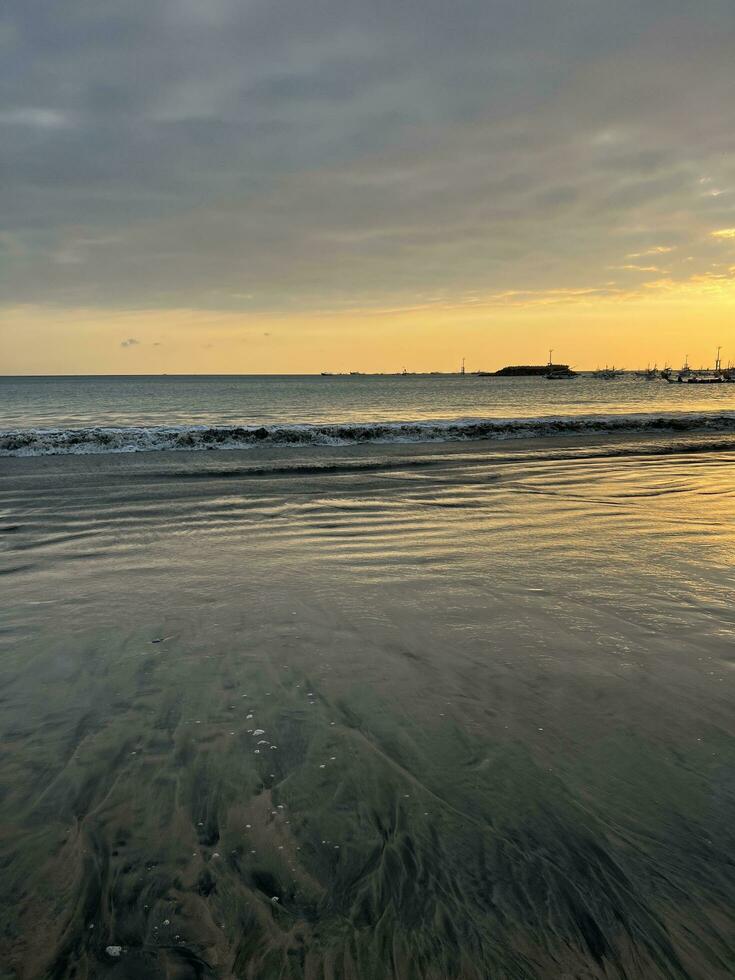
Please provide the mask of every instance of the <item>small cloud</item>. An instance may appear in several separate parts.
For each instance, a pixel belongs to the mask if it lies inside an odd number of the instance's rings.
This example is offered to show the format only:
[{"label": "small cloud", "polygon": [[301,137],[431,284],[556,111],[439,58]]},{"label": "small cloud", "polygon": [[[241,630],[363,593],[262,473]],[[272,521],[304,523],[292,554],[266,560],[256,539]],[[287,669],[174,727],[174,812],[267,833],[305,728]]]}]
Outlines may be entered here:
[{"label": "small cloud", "polygon": [[156,347],[161,346],[161,342],[154,342],[153,345],[154,346]]},{"label": "small cloud", "polygon": [[644,282],[641,287],[652,290],[669,290],[675,287],[676,283],[669,278],[663,278]]},{"label": "small cloud", "polygon": [[668,246],[656,246],[646,250],[627,254],[626,258],[632,259],[655,255],[672,253],[674,251],[674,247]]},{"label": "small cloud", "polygon": [[81,264],[85,261],[83,255],[73,246],[64,246],[52,255],[52,259],[55,263],[63,265],[70,265]]},{"label": "small cloud", "polygon": [[726,228],[717,230],[711,232],[711,237],[723,240],[731,239],[735,239],[735,228]]},{"label": "small cloud", "polygon": [[90,248],[98,248],[119,242],[119,236],[104,236],[102,237],[75,237],[64,243],[51,255],[52,259],[55,263],[63,265],[72,265],[85,263]]},{"label": "small cloud", "polygon": [[612,146],[626,142],[630,134],[621,129],[609,128],[598,131],[592,135],[591,141],[594,146]]},{"label": "small cloud", "polygon": [[72,123],[68,114],[54,109],[30,107],[15,108],[8,111],[0,112],[0,125],[8,125],[25,127],[37,129],[58,129],[67,127]]},{"label": "small cloud", "polygon": [[119,345],[124,348],[127,348],[139,345],[140,341],[135,338],[128,338],[120,342],[122,343]]},{"label": "small cloud", "polygon": [[612,266],[608,268],[645,273],[657,273],[668,274],[666,270],[663,270],[656,266],[645,266],[634,264],[624,264],[626,265]]},{"label": "small cloud", "polygon": [[270,336],[270,332],[264,332],[263,335],[267,337]]}]

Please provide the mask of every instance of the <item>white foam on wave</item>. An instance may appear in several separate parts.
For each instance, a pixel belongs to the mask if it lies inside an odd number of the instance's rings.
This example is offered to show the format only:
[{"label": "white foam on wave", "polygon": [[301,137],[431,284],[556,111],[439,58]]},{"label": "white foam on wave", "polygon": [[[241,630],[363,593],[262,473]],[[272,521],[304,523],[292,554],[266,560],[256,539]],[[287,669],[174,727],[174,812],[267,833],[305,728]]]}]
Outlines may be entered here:
[{"label": "white foam on wave", "polygon": [[448,420],[330,423],[314,423],[224,426],[189,425],[22,429],[0,431],[0,456],[25,457],[66,454],[91,454],[228,449],[248,449],[257,446],[334,446],[364,443],[408,443],[511,439],[600,434],[658,432],[735,431],[735,411],[711,413],[651,413],[538,417],[534,418],[472,418]]}]

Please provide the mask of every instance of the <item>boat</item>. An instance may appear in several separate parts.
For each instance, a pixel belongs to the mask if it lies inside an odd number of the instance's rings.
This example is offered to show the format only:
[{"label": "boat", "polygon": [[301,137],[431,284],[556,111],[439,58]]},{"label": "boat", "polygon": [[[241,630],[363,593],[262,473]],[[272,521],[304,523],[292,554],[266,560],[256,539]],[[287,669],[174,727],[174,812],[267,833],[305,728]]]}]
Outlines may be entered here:
[{"label": "boat", "polygon": [[679,376],[677,382],[669,382],[676,383],[695,384],[699,385],[706,384],[706,385],[727,383],[727,380],[722,375],[702,374],[697,374],[691,373],[686,377]]},{"label": "boat", "polygon": [[730,383],[735,382],[735,376],[730,367],[722,369],[720,353],[722,347],[718,347],[714,370],[701,369],[694,372],[688,364],[688,355],[686,355],[684,364],[675,379],[669,376],[665,379],[670,383],[681,383],[703,385]]},{"label": "boat", "polygon": [[718,346],[715,367],[715,373],[721,378],[723,383],[735,383],[735,367],[729,361],[726,368],[722,368],[721,357],[721,346]]},{"label": "boat", "polygon": [[705,371],[695,372],[689,369],[686,374],[681,370],[675,378],[669,377],[665,378],[669,384],[689,384],[706,385],[728,383],[729,380],[724,373],[714,373]]},{"label": "boat", "polygon": [[548,380],[559,380],[575,378],[579,376],[579,374],[566,365],[556,366],[551,366],[550,364],[548,372],[543,376]]},{"label": "boat", "polygon": [[607,366],[603,369],[597,369],[592,373],[592,377],[602,380],[611,380],[619,378],[623,374],[622,370],[616,369],[615,367],[609,368]]}]

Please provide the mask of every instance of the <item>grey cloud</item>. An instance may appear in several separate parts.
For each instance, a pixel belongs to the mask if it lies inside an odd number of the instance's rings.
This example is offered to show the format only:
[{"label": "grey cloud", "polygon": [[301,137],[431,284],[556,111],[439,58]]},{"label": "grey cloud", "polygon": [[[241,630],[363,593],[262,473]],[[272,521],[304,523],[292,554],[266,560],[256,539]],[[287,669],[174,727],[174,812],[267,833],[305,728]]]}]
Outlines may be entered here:
[{"label": "grey cloud", "polygon": [[127,348],[140,345],[140,342],[137,338],[128,338],[120,342],[120,347]]},{"label": "grey cloud", "polygon": [[[666,244],[695,259],[666,256],[672,277],[686,277],[721,259],[724,245],[708,238],[711,228],[735,226],[735,76],[731,69],[735,8],[730,1],[598,0],[436,0],[399,4],[385,0],[286,0],[282,3],[185,0],[65,3],[63,27],[50,6],[31,0],[14,8],[0,37],[0,173],[4,243],[0,290],[7,301],[44,301],[72,305],[218,305],[252,309],[412,297],[428,290],[522,290],[559,285],[596,285],[629,254]],[[617,269],[621,285],[641,278],[632,270]]]},{"label": "grey cloud", "polygon": [[0,113],[0,126],[13,126],[28,127],[32,129],[61,129],[72,125],[72,120],[67,113],[53,109],[47,109],[35,107],[16,107]]}]

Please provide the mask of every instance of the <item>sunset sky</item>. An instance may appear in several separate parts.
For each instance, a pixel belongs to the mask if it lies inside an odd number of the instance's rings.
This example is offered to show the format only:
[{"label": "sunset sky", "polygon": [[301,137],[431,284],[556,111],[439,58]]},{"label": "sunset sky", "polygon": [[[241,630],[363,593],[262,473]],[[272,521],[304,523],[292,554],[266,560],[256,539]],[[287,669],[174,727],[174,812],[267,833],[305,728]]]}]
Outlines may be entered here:
[{"label": "sunset sky", "polygon": [[399,3],[394,0],[66,0],[58,5],[28,0],[11,4],[0,27],[0,373],[290,372],[331,370],[453,370],[466,356],[468,370],[547,358],[584,366],[712,362],[719,343],[725,360],[735,361],[735,7],[733,0],[431,0]]}]

